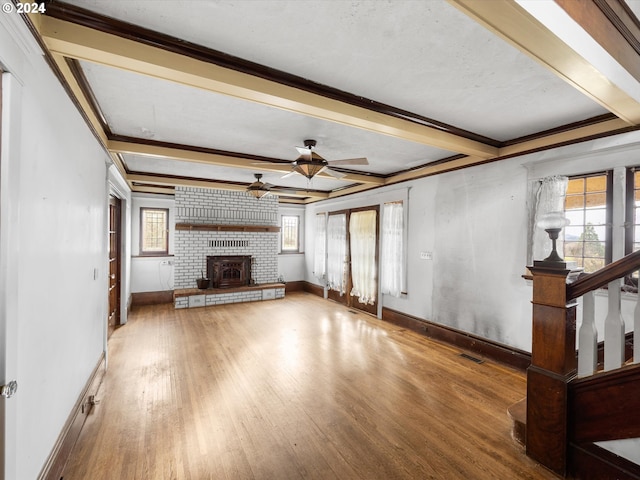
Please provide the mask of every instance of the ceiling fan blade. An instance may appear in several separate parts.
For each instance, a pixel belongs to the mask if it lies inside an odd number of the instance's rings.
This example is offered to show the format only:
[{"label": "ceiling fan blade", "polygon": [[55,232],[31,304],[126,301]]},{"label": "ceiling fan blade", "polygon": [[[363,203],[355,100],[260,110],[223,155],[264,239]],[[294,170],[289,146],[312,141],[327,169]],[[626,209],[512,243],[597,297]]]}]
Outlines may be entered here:
[{"label": "ceiling fan blade", "polygon": [[294,175],[295,174],[300,174],[294,170],[292,170],[292,171],[288,173],[281,177],[280,177],[281,179],[288,178]]},{"label": "ceiling fan blade", "polygon": [[330,175],[337,179],[345,178],[346,174],[333,170],[329,168],[325,167],[320,171]]},{"label": "ceiling fan blade", "polygon": [[350,159],[336,160],[328,161],[329,166],[330,165],[369,165],[367,158],[362,157],[364,158],[354,158]]},{"label": "ceiling fan blade", "polygon": [[312,157],[312,152],[310,148],[304,147],[295,147],[301,156],[307,159],[311,159]]}]

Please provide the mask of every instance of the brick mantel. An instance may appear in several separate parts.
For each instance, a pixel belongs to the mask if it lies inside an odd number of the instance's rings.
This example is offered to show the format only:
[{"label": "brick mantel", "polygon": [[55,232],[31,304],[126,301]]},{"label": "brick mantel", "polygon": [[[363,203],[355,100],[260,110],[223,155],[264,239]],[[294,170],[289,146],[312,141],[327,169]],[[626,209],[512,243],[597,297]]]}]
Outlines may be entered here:
[{"label": "brick mantel", "polygon": [[[175,197],[176,205],[175,251],[175,290],[196,288],[196,281],[206,270],[206,256],[250,256],[252,260],[251,271],[251,283],[260,285],[278,282],[278,234],[280,230],[278,223],[278,204],[276,198],[263,198],[258,200],[245,192],[236,192],[190,187],[176,187]],[[256,300],[251,295],[261,296],[261,292],[253,293],[242,292],[243,301]]]}]

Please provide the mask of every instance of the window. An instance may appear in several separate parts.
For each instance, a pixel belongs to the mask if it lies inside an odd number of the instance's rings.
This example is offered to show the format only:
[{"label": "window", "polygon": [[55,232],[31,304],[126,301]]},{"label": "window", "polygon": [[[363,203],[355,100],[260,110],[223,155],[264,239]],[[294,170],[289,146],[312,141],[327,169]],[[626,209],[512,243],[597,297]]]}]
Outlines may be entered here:
[{"label": "window", "polygon": [[404,290],[404,225],[403,202],[384,203],[382,222],[382,251],[381,274],[381,289],[382,293],[394,296],[399,297]]},{"label": "window", "polygon": [[610,229],[611,217],[611,173],[603,173],[570,178],[567,187],[565,202],[565,214],[571,223],[564,230],[564,256],[566,261],[575,261],[579,267],[583,267],[585,272],[590,273],[603,267],[611,261],[611,233]]},{"label": "window", "polygon": [[299,216],[293,216],[283,215],[282,218],[281,236],[282,240],[281,247],[281,252],[299,252]]},{"label": "window", "polygon": [[[630,168],[628,173],[627,194],[627,225],[633,227],[627,229],[625,252],[627,254],[640,250],[640,167]],[[636,276],[638,272],[635,272]]]},{"label": "window", "polygon": [[316,214],[316,231],[315,240],[314,263],[314,274],[318,279],[322,279],[325,277],[326,269],[326,216],[324,213]]},{"label": "window", "polygon": [[148,208],[140,208],[141,218],[140,239],[140,255],[164,255],[168,254],[168,209]]}]

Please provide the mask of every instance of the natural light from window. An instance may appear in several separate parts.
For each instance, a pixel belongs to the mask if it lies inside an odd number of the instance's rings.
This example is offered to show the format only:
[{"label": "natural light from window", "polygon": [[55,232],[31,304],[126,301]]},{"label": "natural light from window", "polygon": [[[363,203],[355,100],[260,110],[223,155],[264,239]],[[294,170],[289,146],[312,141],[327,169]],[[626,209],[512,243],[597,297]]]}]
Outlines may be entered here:
[{"label": "natural light from window", "polygon": [[144,255],[168,254],[168,209],[141,208],[141,240],[140,253]]},{"label": "natural light from window", "polygon": [[575,261],[579,267],[583,267],[585,272],[590,273],[604,267],[606,262],[607,220],[607,174],[596,175],[569,179],[565,201],[565,214],[571,223],[564,229],[564,258],[568,261]]},{"label": "natural light from window", "polygon": [[299,216],[295,216],[283,215],[282,218],[281,234],[282,238],[282,243],[281,248],[282,252],[299,252]]}]

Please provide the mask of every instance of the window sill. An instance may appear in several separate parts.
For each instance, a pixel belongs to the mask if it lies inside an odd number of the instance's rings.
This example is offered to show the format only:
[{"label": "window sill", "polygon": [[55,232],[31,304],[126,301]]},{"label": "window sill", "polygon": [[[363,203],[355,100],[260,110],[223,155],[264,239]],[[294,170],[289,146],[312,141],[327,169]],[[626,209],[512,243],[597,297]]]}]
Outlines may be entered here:
[{"label": "window sill", "polygon": [[298,251],[293,251],[289,252],[285,251],[281,251],[280,253],[279,251],[279,255],[304,255],[304,252]]}]

